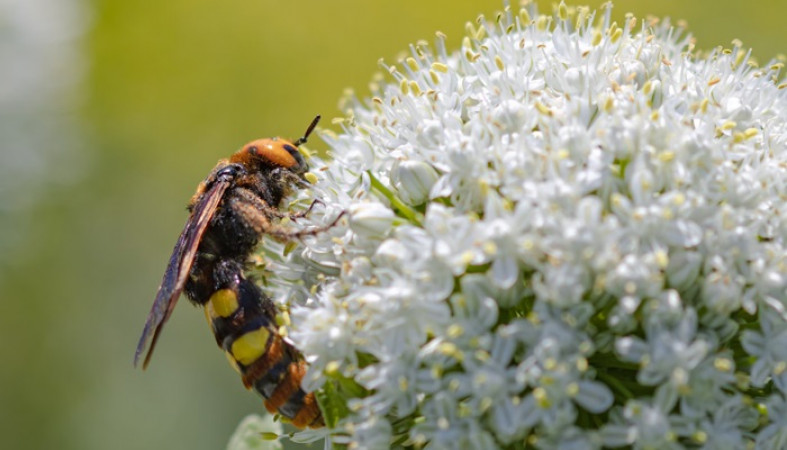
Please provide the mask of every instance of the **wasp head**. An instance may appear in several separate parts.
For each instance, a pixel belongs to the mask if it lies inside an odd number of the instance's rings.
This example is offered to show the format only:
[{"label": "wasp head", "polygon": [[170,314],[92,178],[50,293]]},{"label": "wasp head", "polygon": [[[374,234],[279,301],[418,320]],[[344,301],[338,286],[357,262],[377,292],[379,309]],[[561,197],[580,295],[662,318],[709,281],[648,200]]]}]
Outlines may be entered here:
[{"label": "wasp head", "polygon": [[251,171],[283,169],[291,172],[300,175],[306,172],[308,168],[307,164],[298,150],[294,143],[284,139],[276,138],[266,138],[252,141],[247,144],[239,151],[231,157],[230,162],[242,164]]},{"label": "wasp head", "polygon": [[317,116],[312,122],[306,131],[303,137],[293,142],[282,138],[268,138],[255,140],[247,144],[230,158],[230,163],[240,163],[251,171],[280,171],[284,170],[297,175],[302,175],[308,170],[308,166],[298,150],[299,146],[307,141],[308,137],[317,125],[321,116]]}]

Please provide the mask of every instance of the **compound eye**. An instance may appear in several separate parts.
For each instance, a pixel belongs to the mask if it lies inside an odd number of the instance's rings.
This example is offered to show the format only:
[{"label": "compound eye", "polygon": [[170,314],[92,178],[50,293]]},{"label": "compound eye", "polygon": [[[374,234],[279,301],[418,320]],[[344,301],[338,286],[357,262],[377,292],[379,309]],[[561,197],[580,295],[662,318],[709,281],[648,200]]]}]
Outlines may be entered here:
[{"label": "compound eye", "polygon": [[300,154],[297,148],[294,146],[290,144],[285,143],[284,145],[283,143],[283,148],[288,152],[295,158],[297,159],[297,157],[301,155]]},{"label": "compound eye", "polygon": [[309,169],[303,157],[299,151],[297,147],[289,143],[284,143],[282,146],[284,150],[286,150],[295,161],[296,164],[288,168],[296,173],[302,173]]}]

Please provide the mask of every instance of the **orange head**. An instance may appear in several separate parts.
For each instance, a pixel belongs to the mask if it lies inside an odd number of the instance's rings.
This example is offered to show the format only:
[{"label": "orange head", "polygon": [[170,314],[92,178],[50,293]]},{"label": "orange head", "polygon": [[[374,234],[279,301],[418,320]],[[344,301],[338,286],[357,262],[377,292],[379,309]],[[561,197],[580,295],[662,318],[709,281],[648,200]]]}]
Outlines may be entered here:
[{"label": "orange head", "polygon": [[254,140],[243,146],[241,150],[235,153],[230,159],[230,163],[239,163],[248,166],[257,163],[274,168],[283,168],[297,174],[304,174],[308,169],[307,164],[298,150],[299,146],[307,141],[309,136],[316,126],[320,119],[319,114],[312,122],[302,137],[294,142],[280,138],[267,138]]}]

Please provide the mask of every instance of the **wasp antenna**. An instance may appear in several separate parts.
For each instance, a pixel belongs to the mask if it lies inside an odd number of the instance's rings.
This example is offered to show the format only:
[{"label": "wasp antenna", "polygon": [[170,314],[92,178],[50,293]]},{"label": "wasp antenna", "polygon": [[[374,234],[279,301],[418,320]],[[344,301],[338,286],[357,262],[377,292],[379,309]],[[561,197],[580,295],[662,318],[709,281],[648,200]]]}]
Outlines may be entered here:
[{"label": "wasp antenna", "polygon": [[308,137],[313,131],[322,117],[318,114],[313,120],[305,132],[303,137],[300,138],[293,144],[297,147],[307,142]]}]

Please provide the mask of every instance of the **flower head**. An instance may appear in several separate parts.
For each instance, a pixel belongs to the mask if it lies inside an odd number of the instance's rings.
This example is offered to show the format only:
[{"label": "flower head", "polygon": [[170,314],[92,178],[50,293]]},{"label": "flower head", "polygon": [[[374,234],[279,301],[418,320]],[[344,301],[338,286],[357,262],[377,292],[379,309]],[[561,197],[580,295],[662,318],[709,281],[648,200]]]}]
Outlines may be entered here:
[{"label": "flower head", "polygon": [[553,16],[541,15],[533,8],[517,12],[508,8],[494,19],[469,23],[461,48],[450,53],[440,33],[434,48],[419,43],[399,65],[381,64],[390,80],[378,84],[371,100],[347,99],[341,133],[323,133],[334,160],[312,159],[314,185],[292,200],[297,206],[318,197],[326,207],[315,210],[301,226],[324,223],[344,210],[349,215],[328,231],[305,239],[295,250],[270,243],[266,248],[272,275],[268,284],[279,302],[290,302],[293,322],[290,336],[311,364],[305,387],[326,390],[321,398],[333,441],[361,447],[400,445],[493,448],[523,441],[540,448],[599,448],[603,445],[668,448],[716,443],[719,426],[737,443],[783,442],[786,434],[779,413],[755,421],[765,404],[778,413],[784,402],[787,358],[778,343],[787,326],[787,90],[779,81],[780,63],[758,68],[741,46],[697,56],[689,36],[666,21],[628,19],[614,24],[609,13],[561,5]]}]

